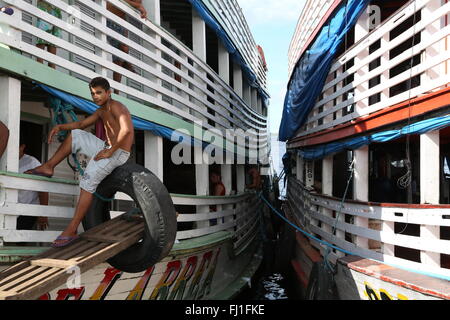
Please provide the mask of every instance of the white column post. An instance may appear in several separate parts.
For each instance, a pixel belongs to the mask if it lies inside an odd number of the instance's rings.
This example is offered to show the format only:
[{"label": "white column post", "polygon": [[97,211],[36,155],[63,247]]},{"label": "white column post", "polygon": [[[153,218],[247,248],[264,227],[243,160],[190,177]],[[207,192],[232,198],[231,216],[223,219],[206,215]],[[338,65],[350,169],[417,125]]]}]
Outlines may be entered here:
[{"label": "white column post", "polygon": [[[0,76],[0,121],[2,121],[9,130],[9,140],[5,151],[0,160],[0,170],[3,171],[18,172],[19,168],[19,145],[20,123],[21,97],[21,81],[17,79],[7,76]],[[5,229],[16,229],[16,224],[17,216],[6,216],[0,215],[0,226],[4,226]],[[5,190],[6,201],[10,203],[17,203],[18,199],[18,190]]]},{"label": "white column post", "polygon": [[243,193],[245,190],[245,165],[237,164],[236,167],[237,191],[238,195],[239,193]]},{"label": "white column post", "polygon": [[195,10],[192,10],[192,38],[193,52],[204,62],[206,62],[206,25],[205,23]]},{"label": "white column post", "polygon": [[[201,146],[194,146],[194,156],[195,168],[196,190],[196,194],[202,196],[209,195],[209,169],[208,164],[205,163],[203,157],[203,151]],[[196,208],[197,213],[205,213],[209,212],[209,205],[197,205]],[[209,221],[201,221],[196,223],[197,228],[203,228],[209,226]]]},{"label": "white column post", "polygon": [[243,98],[243,83],[242,70],[240,66],[234,63],[233,64],[233,74],[234,90],[239,97]]},{"label": "white column post", "polygon": [[145,131],[144,136],[144,159],[145,167],[151,171],[163,182],[163,138],[155,135],[150,132]]},{"label": "white column post", "polygon": [[[366,202],[368,201],[368,193],[369,171],[369,146],[364,146],[354,151],[354,164],[353,191],[353,199]],[[369,227],[368,218],[355,217],[355,225],[360,227],[367,228]],[[358,236],[355,240],[355,244],[360,247],[364,248],[368,248],[368,239],[363,237]]]},{"label": "white column post", "polygon": [[304,169],[304,162],[303,158],[299,155],[297,153],[296,160],[296,177],[300,182],[304,183],[304,173],[303,175]]},{"label": "white column post", "polygon": [[308,187],[312,187],[314,183],[314,161],[308,160],[306,161],[305,162],[305,169],[306,174],[305,179],[305,186]]},{"label": "white column post", "polygon": [[[224,185],[226,193],[226,195],[229,195],[232,189],[232,164],[222,164],[221,167],[221,172],[222,182]],[[233,204],[231,204],[226,205],[222,205],[222,210],[226,210],[233,209]],[[227,222],[232,221],[233,217],[234,216],[229,216],[224,219],[224,222]],[[217,222],[222,221],[220,218]]]},{"label": "white column post", "polygon": [[260,111],[258,109],[258,94],[257,89],[250,87],[251,97],[251,108],[254,110],[258,113],[260,113]]},{"label": "white column post", "polygon": [[[192,41],[193,51],[196,56],[199,57],[202,62],[206,63],[206,24],[194,9],[192,11]],[[206,122],[207,118],[199,114],[193,113],[199,118]],[[207,108],[203,103],[197,106],[206,112]],[[206,98],[206,94],[202,93],[200,89],[193,90],[201,95]],[[199,83],[203,82],[198,76],[194,76],[194,79]],[[202,70],[201,72],[205,78],[207,74]],[[206,82],[203,86],[203,91],[206,91]],[[197,65],[197,69],[202,69]]]},{"label": "white column post", "polygon": [[[439,182],[440,178],[439,174],[440,170],[440,131],[433,131],[420,135],[420,196],[422,204],[439,204],[440,190]],[[421,239],[427,239],[431,240],[440,238],[440,226],[424,225],[420,225],[420,235]],[[440,267],[440,253],[421,251],[421,263]]]},{"label": "white column post", "polygon": [[[225,83],[229,85],[230,83],[230,63],[229,54],[225,47],[220,40],[219,42],[218,40],[218,72],[220,77]],[[225,99],[221,99],[221,104],[225,105],[229,103]],[[229,125],[230,125],[228,121],[224,118],[222,116],[222,120]],[[225,88],[223,88],[223,92],[227,92]],[[229,112],[225,112],[229,116]],[[223,108],[224,112],[227,109]]]},{"label": "white column post", "polygon": [[143,5],[146,9],[148,14],[147,15],[149,20],[154,23],[154,24],[159,25],[161,24],[160,5],[160,0],[143,0],[142,3]]}]

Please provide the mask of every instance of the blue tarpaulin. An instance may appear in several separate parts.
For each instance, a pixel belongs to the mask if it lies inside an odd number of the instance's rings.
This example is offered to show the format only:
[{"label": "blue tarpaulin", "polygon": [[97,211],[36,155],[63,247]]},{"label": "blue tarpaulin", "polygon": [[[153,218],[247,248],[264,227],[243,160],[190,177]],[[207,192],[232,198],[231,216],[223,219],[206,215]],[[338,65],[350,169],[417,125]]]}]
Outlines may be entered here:
[{"label": "blue tarpaulin", "polygon": [[387,142],[399,138],[408,134],[422,134],[431,131],[441,129],[450,125],[450,116],[444,116],[435,118],[428,119],[409,125],[397,130],[391,130],[380,132],[365,136],[358,137],[340,142],[334,142],[314,147],[298,150],[299,155],[303,158],[309,160],[314,160],[322,158],[332,154],[346,150],[354,150],[371,143],[378,143]]},{"label": "blue tarpaulin", "polygon": [[367,0],[349,0],[343,2],[332,15],[324,25],[313,43],[308,50],[306,50],[298,61],[291,76],[286,93],[282,118],[279,130],[279,141],[286,141],[294,137],[295,133],[305,122],[309,113],[314,106],[318,98],[322,91],[327,76],[331,67],[337,51],[345,39],[345,35],[356,23],[360,15],[371,1]]},{"label": "blue tarpaulin", "polygon": [[[87,113],[92,114],[99,108],[96,104],[90,101],[72,95],[53,88],[47,86],[42,84],[37,84],[37,86],[43,89],[43,90],[56,97]],[[150,131],[156,135],[160,136],[169,140],[171,140],[174,130],[154,123],[146,120],[141,119],[135,116],[132,116],[132,119],[134,127],[139,130]],[[195,140],[191,137],[189,137],[177,131],[177,134],[173,137],[180,139],[182,143],[188,143],[192,145],[196,139]]]},{"label": "blue tarpaulin", "polygon": [[252,70],[247,64],[241,54],[231,40],[223,28],[216,20],[201,0],[187,0],[193,7],[203,20],[205,21],[206,25],[214,31],[222,42],[230,55],[235,62],[242,67],[243,72],[248,81],[249,85],[257,89],[261,95],[263,103],[267,106],[267,102],[268,96],[258,83],[257,78],[255,74]]}]

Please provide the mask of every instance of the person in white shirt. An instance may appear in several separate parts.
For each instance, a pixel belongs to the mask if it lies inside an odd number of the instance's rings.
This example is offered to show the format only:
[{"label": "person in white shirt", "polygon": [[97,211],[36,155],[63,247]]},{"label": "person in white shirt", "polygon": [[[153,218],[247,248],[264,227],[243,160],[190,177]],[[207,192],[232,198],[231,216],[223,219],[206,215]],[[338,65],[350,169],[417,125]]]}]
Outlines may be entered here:
[{"label": "person in white shirt", "polygon": [[[19,216],[17,220],[17,230],[32,230],[35,224],[38,230],[45,230],[48,226],[48,217],[23,216]],[[44,192],[31,191],[25,190],[18,190],[18,203],[27,204],[33,204],[48,205],[48,193]],[[19,173],[23,173],[29,170],[41,165],[41,164],[35,157],[25,154],[26,144],[21,142],[19,149]]]}]

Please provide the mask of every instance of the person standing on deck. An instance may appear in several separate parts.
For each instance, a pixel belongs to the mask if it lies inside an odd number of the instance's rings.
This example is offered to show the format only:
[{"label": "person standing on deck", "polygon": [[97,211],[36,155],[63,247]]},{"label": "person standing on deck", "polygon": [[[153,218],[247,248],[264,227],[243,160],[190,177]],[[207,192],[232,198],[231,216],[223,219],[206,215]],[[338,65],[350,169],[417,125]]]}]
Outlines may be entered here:
[{"label": "person standing on deck", "polygon": [[[221,180],[221,175],[218,173],[214,171],[210,173],[211,190],[210,194],[213,196],[225,196],[226,194],[226,190],[224,185]],[[217,206],[215,205],[211,205],[210,207],[210,211],[212,212],[216,212],[217,210]],[[211,219],[210,221],[211,225],[216,225],[217,223],[217,219]]]},{"label": "person standing on deck", "polygon": [[[93,100],[99,107],[92,115],[81,121],[55,126],[49,134],[48,143],[51,143],[52,138],[60,131],[71,131],[53,156],[44,164],[26,173],[28,173],[52,177],[55,167],[70,154],[79,152],[85,154],[91,158],[80,181],[80,194],[73,218],[67,227],[58,238],[54,241],[52,246],[57,247],[65,246],[77,238],[77,229],[91,204],[98,184],[117,167],[126,163],[129,158],[134,138],[134,129],[130,113],[124,105],[112,99],[110,84],[105,78],[97,77],[90,82],[89,86]],[[100,118],[103,122],[107,141],[102,140],[87,132],[82,130],[92,125]]]},{"label": "person standing on deck", "polygon": [[260,190],[262,189],[262,183],[260,174],[257,168],[258,167],[252,167],[248,172],[250,176],[252,179],[252,183],[246,186],[247,189]]},{"label": "person standing on deck", "polygon": [[[128,31],[120,24],[120,20],[114,21],[107,19],[107,27],[124,36],[127,37]],[[128,54],[129,50],[129,46],[121,42],[112,37],[107,36],[107,40],[110,45]],[[142,6],[142,0],[125,0],[128,4],[139,10],[143,19],[147,18],[147,13],[146,9]],[[113,55],[112,59],[114,63],[130,71],[134,72],[134,69],[130,62],[124,60],[114,55]],[[126,21],[126,13],[116,7],[109,2],[107,2],[107,10],[113,13],[118,17]],[[113,73],[113,79],[120,83],[122,78],[121,74],[115,71]],[[118,90],[113,91],[117,94]]]},{"label": "person standing on deck", "polygon": [[[41,192],[26,190],[18,190],[18,203],[27,204],[48,205],[49,196],[47,192]],[[45,230],[48,226],[48,217],[24,216],[19,216],[17,220],[17,230],[32,230],[35,224],[38,230]],[[23,140],[22,136],[20,137],[19,156],[19,173],[23,173],[38,166],[42,164],[34,157],[25,153],[26,145]]]}]

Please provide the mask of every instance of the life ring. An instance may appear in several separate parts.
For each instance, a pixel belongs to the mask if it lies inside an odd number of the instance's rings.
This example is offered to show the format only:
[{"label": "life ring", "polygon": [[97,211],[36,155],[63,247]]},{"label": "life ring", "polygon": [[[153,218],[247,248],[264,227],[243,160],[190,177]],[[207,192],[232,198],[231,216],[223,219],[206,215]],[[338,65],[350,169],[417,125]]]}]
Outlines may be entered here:
[{"label": "life ring", "polygon": [[308,285],[305,296],[305,300],[335,300],[339,299],[333,275],[331,271],[326,267],[324,261],[314,263],[309,277]]},{"label": "life ring", "polygon": [[[175,241],[177,229],[176,212],[170,195],[163,183],[149,170],[137,164],[125,164],[117,168],[99,184],[96,192],[106,198],[112,198],[116,192],[123,192],[133,199],[145,218],[146,226],[143,239],[108,260],[109,264],[118,269],[125,272],[135,273],[144,271],[168,255]],[[83,226],[85,230],[110,220],[109,203],[95,197],[83,221]]]}]

